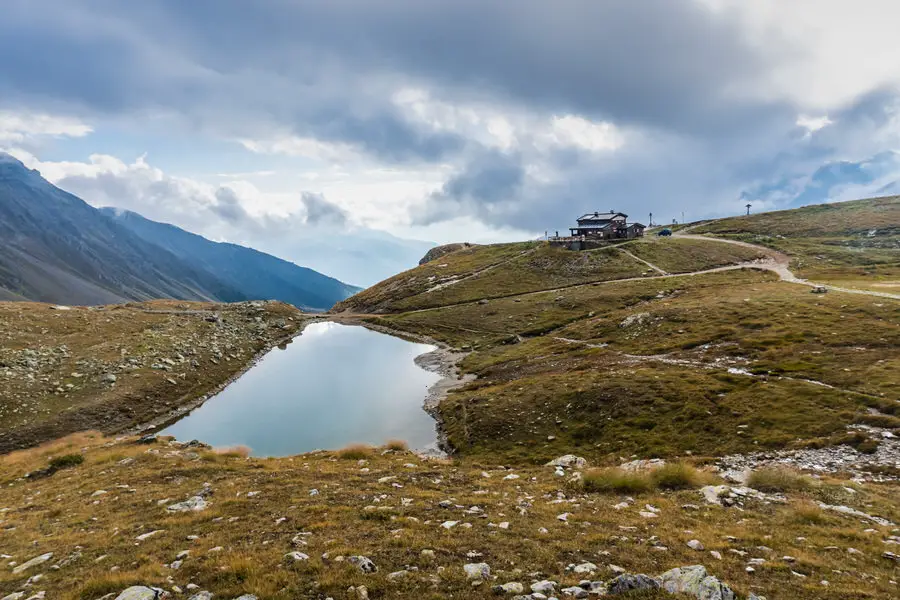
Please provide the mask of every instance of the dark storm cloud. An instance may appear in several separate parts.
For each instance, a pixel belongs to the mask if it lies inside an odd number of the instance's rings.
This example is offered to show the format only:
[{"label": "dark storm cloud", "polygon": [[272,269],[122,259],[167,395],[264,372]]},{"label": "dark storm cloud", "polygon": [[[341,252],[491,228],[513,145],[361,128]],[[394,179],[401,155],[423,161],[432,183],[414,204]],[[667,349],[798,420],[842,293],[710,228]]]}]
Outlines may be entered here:
[{"label": "dark storm cloud", "polygon": [[164,109],[183,114],[205,127],[231,132],[284,126],[301,135],[353,143],[390,160],[438,160],[463,148],[465,141],[452,134],[436,133],[414,125],[389,101],[390,92],[403,83],[419,84],[454,97],[485,97],[538,110],[571,112],[645,126],[706,133],[749,126],[779,107],[724,101],[723,93],[734,84],[750,82],[768,66],[770,58],[748,48],[735,24],[689,0],[647,0],[643,2],[452,0],[425,3],[418,0],[299,2],[283,0],[255,3],[242,0],[166,0],[150,3],[125,3],[108,0],[8,0],[0,23],[0,54],[7,56],[0,88],[3,97],[54,102],[63,97],[90,111],[134,112]]}]

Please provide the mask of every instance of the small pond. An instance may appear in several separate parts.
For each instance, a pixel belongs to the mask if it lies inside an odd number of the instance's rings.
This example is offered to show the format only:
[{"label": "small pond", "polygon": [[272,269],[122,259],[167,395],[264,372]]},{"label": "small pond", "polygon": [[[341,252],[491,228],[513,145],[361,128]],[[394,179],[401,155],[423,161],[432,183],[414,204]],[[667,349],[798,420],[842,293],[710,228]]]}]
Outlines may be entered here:
[{"label": "small pond", "polygon": [[347,326],[329,322],[318,322],[307,325],[302,334],[286,346],[270,351],[254,366],[220,393],[162,432],[183,441],[197,439],[217,447],[247,445],[255,456],[284,456],[320,449],[337,449],[353,443],[382,444],[391,439],[403,439],[414,449],[435,448],[437,423],[422,409],[429,388],[441,377],[414,364],[415,356],[434,350],[433,346],[414,343],[356,326]]}]

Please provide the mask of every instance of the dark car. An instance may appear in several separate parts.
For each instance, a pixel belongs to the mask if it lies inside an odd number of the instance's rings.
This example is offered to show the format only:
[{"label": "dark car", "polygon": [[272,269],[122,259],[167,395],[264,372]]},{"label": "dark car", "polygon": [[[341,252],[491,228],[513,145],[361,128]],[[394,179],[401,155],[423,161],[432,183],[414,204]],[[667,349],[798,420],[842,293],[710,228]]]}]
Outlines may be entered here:
[{"label": "dark car", "polygon": [[672,231],[668,228],[664,228],[657,233],[657,236],[667,237],[672,235]]}]

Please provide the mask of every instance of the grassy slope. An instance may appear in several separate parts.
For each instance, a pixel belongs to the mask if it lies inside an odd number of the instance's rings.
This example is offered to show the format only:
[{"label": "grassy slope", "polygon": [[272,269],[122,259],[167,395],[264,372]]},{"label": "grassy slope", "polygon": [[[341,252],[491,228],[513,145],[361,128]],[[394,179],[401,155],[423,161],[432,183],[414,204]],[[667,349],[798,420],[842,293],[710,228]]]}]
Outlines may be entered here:
[{"label": "grassy slope", "polygon": [[[900,344],[900,306],[891,300],[844,294],[812,295],[806,287],[779,282],[772,273],[748,270],[658,279],[641,262],[642,279],[620,282],[608,260],[623,266],[633,261],[622,249],[671,273],[691,272],[761,258],[766,251],[698,239],[647,238],[600,251],[578,253],[542,247],[451,287],[409,296],[378,286],[368,292],[380,298],[374,307],[362,296],[350,301],[356,311],[376,310],[375,322],[399,330],[420,333],[473,352],[462,365],[479,380],[451,394],[438,408],[452,444],[467,455],[500,456],[509,461],[542,461],[572,448],[597,460],[627,454],[669,456],[691,452],[709,454],[840,442],[849,423],[868,423],[900,430],[896,392],[900,361],[895,350]],[[877,229],[888,235],[900,220],[896,198],[834,205],[713,222],[698,230],[719,233],[742,231],[745,236],[771,230],[770,245],[818,243],[799,235],[846,236]],[[603,252],[602,269],[573,273],[572,264],[591,264],[592,254]],[[597,280],[587,285],[561,286],[561,278],[578,284],[582,277]],[[420,277],[415,269],[403,275],[406,280]],[[775,237],[791,231],[795,237]]]},{"label": "grassy slope", "polygon": [[[103,307],[52,310],[50,305],[33,303],[0,303],[0,452],[41,442],[76,431],[96,428],[110,433],[159,417],[218,386],[240,371],[256,353],[297,330],[302,322],[301,313],[289,305],[271,302],[258,307],[245,304],[228,305],[171,301],[155,301]],[[114,385],[103,381],[108,373],[116,376]],[[215,314],[222,316],[220,323],[205,320]]]},{"label": "grassy slope", "polygon": [[[371,455],[362,463],[327,452],[282,459],[247,459],[217,455],[204,449],[113,443],[83,435],[41,449],[0,457],[0,497],[3,551],[19,563],[45,552],[54,552],[53,561],[21,575],[0,568],[0,592],[21,589],[29,574],[43,573],[45,578],[33,587],[58,600],[92,600],[135,584],[184,587],[190,582],[225,599],[251,592],[263,599],[358,598],[347,587],[365,584],[371,599],[493,598],[489,585],[511,581],[528,584],[546,578],[571,586],[586,577],[566,571],[566,565],[591,561],[600,567],[593,579],[610,580],[614,575],[607,564],[655,575],[673,567],[700,563],[744,597],[751,591],[774,598],[829,600],[896,597],[896,567],[880,555],[890,528],[816,509],[812,503],[846,504],[900,522],[900,514],[890,486],[832,480],[789,495],[786,504],[750,501],[742,509],[705,506],[696,490],[636,493],[633,505],[616,511],[609,507],[626,499],[617,493],[584,493],[545,467],[515,468],[519,479],[506,480],[507,471],[493,463],[426,461],[406,452]],[[85,463],[31,483],[18,478],[66,451],[83,454]],[[212,487],[211,508],[197,513],[168,513],[163,505],[194,495],[206,481]],[[465,580],[462,564],[484,561],[497,579],[477,588]],[[379,571],[366,575],[337,556],[363,555],[373,559]],[[294,549],[309,555],[309,560],[290,566],[283,556]],[[191,552],[178,570],[165,567],[184,549]],[[751,556],[767,560],[752,575],[744,570]],[[658,519],[639,516],[646,503],[660,510]],[[707,549],[699,552],[686,547],[687,540],[699,539]],[[140,543],[134,538],[155,529],[162,532]],[[439,527],[447,519],[461,522],[450,531]],[[388,573],[408,569],[405,578],[390,580]],[[299,547],[290,541],[299,532],[308,533]],[[46,568],[70,557],[72,561],[57,570]],[[440,508],[437,503],[449,499],[458,507]],[[482,508],[483,514],[465,513],[473,505]],[[424,549],[434,550],[434,558],[421,555]],[[673,598],[662,593],[641,598]],[[721,561],[708,554],[713,550],[721,553]],[[556,517],[569,512],[567,523]]]},{"label": "grassy slope", "polygon": [[691,233],[707,233],[731,237],[765,245],[783,251],[793,257],[792,266],[800,277],[837,283],[849,283],[857,287],[887,291],[900,286],[900,197],[890,197],[819,205],[786,211],[782,211],[718,220],[698,226]]}]

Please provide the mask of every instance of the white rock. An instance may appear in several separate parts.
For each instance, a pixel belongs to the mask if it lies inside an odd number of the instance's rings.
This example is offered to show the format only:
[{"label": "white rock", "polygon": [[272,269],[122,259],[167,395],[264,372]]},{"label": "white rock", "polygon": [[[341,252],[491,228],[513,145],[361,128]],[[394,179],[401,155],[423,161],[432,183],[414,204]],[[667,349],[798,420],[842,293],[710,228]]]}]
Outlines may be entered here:
[{"label": "white rock", "polygon": [[559,457],[547,463],[547,466],[570,468],[576,468],[580,469],[585,467],[587,463],[586,459],[571,454],[567,454]]},{"label": "white rock", "polygon": [[161,590],[156,590],[152,588],[144,586],[133,586],[124,590],[117,596],[115,600],[155,600],[158,596]]},{"label": "white rock", "polygon": [[22,564],[15,566],[12,571],[13,574],[21,573],[33,567],[46,562],[53,557],[53,552],[49,552],[33,558]]},{"label": "white rock", "polygon": [[556,583],[548,580],[544,580],[531,584],[530,588],[532,592],[539,593],[547,594],[551,594],[555,591]]},{"label": "white rock", "polygon": [[694,550],[701,551],[705,549],[703,544],[699,540],[693,539],[687,542],[687,546]]},{"label": "white rock", "polygon": [[299,562],[306,561],[310,558],[308,555],[297,551],[293,551],[284,555],[285,560],[292,562]]},{"label": "white rock", "polygon": [[481,563],[470,563],[463,565],[463,568],[468,580],[472,581],[475,580],[487,580],[490,576],[490,566],[483,562]]},{"label": "white rock", "polygon": [[589,562],[585,562],[575,566],[572,571],[577,574],[588,574],[593,573],[598,570],[598,566],[593,563]]},{"label": "white rock", "polygon": [[165,531],[163,530],[153,530],[155,531],[148,532],[135,537],[136,541],[144,541]]},{"label": "white rock", "polygon": [[170,512],[197,512],[202,511],[208,508],[209,504],[202,496],[194,496],[184,501],[166,506],[166,510]]}]

